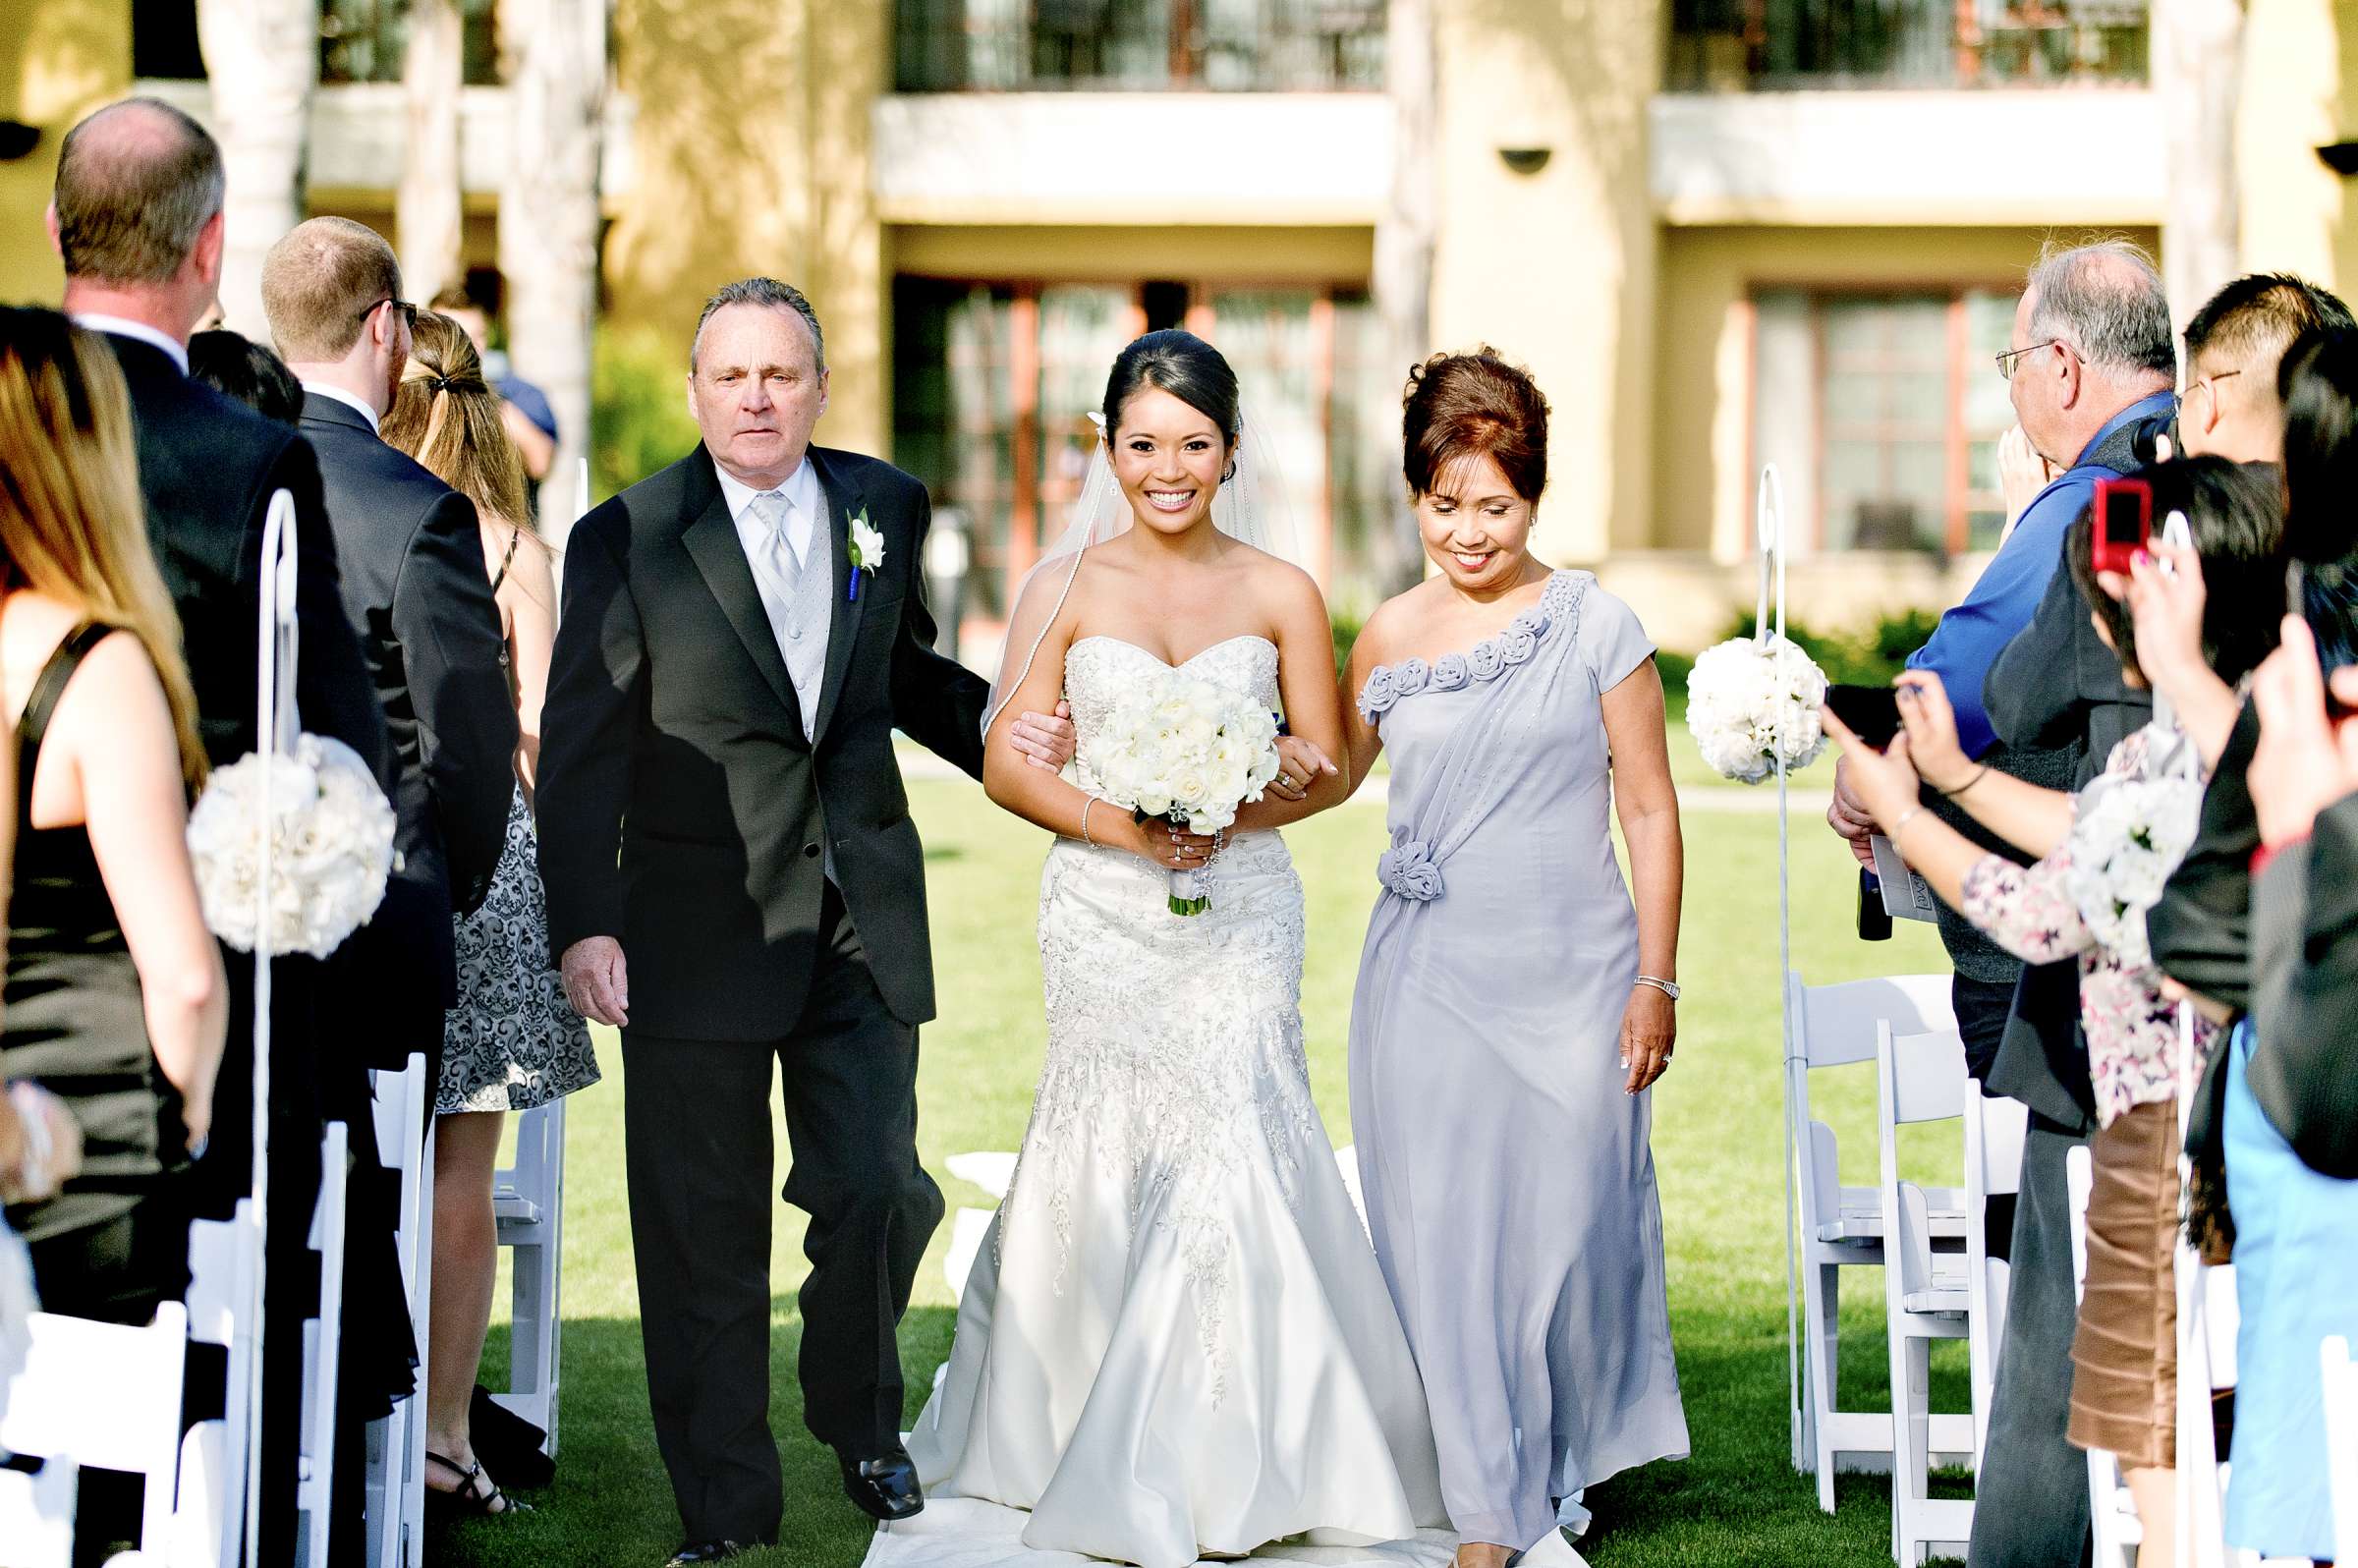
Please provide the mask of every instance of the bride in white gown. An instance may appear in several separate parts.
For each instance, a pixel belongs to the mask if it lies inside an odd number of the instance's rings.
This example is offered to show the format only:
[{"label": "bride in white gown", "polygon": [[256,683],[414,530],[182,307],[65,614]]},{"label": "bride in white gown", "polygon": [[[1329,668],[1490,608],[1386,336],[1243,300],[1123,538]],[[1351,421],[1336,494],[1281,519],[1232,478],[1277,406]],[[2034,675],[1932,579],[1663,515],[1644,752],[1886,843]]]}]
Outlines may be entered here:
[{"label": "bride in white gown", "polygon": [[[1220,845],[1093,800],[1090,742],[1123,685],[1173,666],[1285,711],[1293,734],[1338,756],[1342,733],[1325,609],[1310,577],[1260,548],[1263,525],[1237,462],[1235,376],[1214,350],[1183,331],[1142,337],[1117,360],[1107,393],[1107,437],[1065,558],[1052,555],[1022,594],[994,705],[984,782],[996,802],[1058,834],[1043,872],[1038,915],[1048,1031],[1045,1064],[1016,1173],[964,1293],[950,1364],[908,1445],[928,1494],[928,1513],[893,1530],[897,1562],[1000,1560],[1047,1550],[1168,1568],[1306,1535],[1314,1545],[1402,1540],[1444,1520],[1421,1382],[1310,1092],[1299,1004],[1305,930],[1302,889],[1278,828],[1339,799],[1340,778],[1320,773],[1304,801],[1249,804]],[[1022,764],[995,722],[999,712],[1050,705],[1069,698],[1082,749],[1070,782]],[[1210,910],[1188,918],[1167,911],[1165,869],[1207,867]],[[977,1558],[979,1520],[946,1499],[994,1504],[1005,1552]]]}]

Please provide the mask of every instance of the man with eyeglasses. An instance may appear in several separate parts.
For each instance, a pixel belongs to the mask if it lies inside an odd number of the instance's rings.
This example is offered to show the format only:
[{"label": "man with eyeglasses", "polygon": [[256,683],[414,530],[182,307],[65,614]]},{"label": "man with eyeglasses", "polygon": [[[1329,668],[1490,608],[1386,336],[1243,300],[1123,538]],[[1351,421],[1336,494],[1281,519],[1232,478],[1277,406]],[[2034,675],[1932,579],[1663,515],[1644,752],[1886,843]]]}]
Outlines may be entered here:
[{"label": "man with eyeglasses", "polygon": [[336,537],[346,613],[358,632],[380,698],[398,765],[396,845],[402,857],[380,913],[358,937],[381,943],[409,981],[389,993],[358,998],[341,1027],[349,1045],[371,1066],[400,1070],[411,1052],[424,1052],[430,1079],[439,1068],[444,1011],[456,997],[453,918],[481,904],[504,843],[518,731],[504,661],[505,644],[472,503],[378,436],[410,352],[415,308],[402,298],[399,266],[391,247],[370,229],[343,218],[321,217],[292,229],[264,257],[262,301],[277,347],[306,391],[302,427],[318,455],[329,519]]},{"label": "man with eyeglasses", "polygon": [[[2146,721],[2151,700],[2121,682],[2117,659],[2097,641],[2060,558],[2065,532],[2092,502],[2097,479],[2128,473],[2172,414],[2176,360],[2166,301],[2153,260],[2127,242],[2106,242],[2048,252],[2032,270],[2015,315],[2009,348],[1996,359],[2022,430],[2056,475],[2036,495],[1964,600],[1943,615],[1933,639],[1907,662],[1942,677],[1966,751],[2000,771],[2056,789],[2087,777],[2122,736]],[[1944,907],[1939,927],[1956,972],[1951,994],[1971,1073],[1989,1089],[2024,1101],[2032,1110],[2018,1198],[2010,1215],[1999,1203],[1988,1214],[1993,1251],[2011,1255],[2008,1313],[1969,1551],[1971,1568],[2041,1568],[2083,1561],[2090,1528],[2084,1458],[2067,1441],[2074,1305],[2064,1159],[2094,1127],[2090,1079],[2077,1029],[2077,972],[2071,964],[2028,970]],[[1838,771],[1829,821],[1867,863],[1871,827]],[[1994,850],[2013,855],[1945,801],[1928,797],[1928,808]]]}]

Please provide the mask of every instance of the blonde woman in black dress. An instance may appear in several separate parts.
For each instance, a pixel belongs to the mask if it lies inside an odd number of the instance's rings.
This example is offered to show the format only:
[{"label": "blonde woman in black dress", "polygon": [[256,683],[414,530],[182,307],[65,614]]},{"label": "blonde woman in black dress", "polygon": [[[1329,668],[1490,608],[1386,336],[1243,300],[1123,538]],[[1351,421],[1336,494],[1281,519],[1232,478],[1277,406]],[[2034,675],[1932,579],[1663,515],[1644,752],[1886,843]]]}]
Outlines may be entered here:
[{"label": "blonde woman in black dress", "polygon": [[500,614],[520,737],[507,841],[484,905],[456,922],[460,1003],[448,1014],[436,1107],[434,1248],[427,1369],[429,1487],[474,1511],[499,1514],[514,1506],[481,1469],[472,1443],[469,1412],[489,1316],[498,1251],[491,1189],[505,1112],[532,1109],[598,1081],[587,1025],[565,1000],[548,948],[545,897],[536,865],[531,810],[557,598],[551,552],[531,530],[521,463],[504,429],[476,346],[449,317],[420,312],[410,359],[383,426],[383,437],[474,501],[480,521],[485,561]]},{"label": "blonde woman in black dress", "polygon": [[53,1199],[10,1205],[7,1219],[28,1238],[42,1304],[51,1312],[140,1324],[184,1288],[188,1215],[178,1188],[206,1132],[228,1017],[220,950],[203,924],[185,833],[190,796],[204,770],[176,617],[147,545],[137,482],[129,401],[113,355],[101,339],[49,310],[0,308],[0,689],[15,725],[16,839],[0,1077],[39,1081],[67,1102],[84,1140],[84,1169]]}]

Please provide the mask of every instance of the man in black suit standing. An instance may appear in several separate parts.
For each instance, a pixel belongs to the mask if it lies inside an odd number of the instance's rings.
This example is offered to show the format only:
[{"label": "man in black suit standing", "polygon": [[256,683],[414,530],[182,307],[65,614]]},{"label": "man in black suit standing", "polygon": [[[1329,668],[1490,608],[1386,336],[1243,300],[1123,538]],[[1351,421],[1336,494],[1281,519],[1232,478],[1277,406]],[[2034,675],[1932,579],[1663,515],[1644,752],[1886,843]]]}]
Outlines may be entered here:
[{"label": "man in black suit standing", "polygon": [[482,903],[504,842],[519,733],[507,673],[506,650],[473,504],[377,435],[409,354],[412,307],[401,299],[399,265],[388,243],[366,227],[341,218],[315,218],[289,232],[265,256],[260,292],[277,347],[306,389],[302,429],[316,451],[340,565],[344,606],[360,640],[397,757],[397,847],[402,859],[376,919],[354,939],[401,963],[405,982],[380,989],[339,1022],[369,1066],[399,1070],[413,1051],[424,1052],[430,1080],[438,1071],[445,1009],[457,999],[453,917]]},{"label": "man in black suit standing", "polygon": [[[772,1071],[781,1075],[793,1164],[783,1196],[810,1214],[800,1368],[808,1428],[837,1452],[850,1498],[877,1519],[906,1518],[924,1505],[899,1434],[904,1393],[894,1335],[942,1199],[916,1157],[918,1027],[935,1014],[922,850],[892,750],[895,727],[979,777],[986,683],[934,651],[920,571],[930,502],[919,481],[878,460],[810,444],[829,391],[819,320],[798,290],[758,277],[725,287],[706,305],[690,357],[687,396],[704,437],[700,449],[590,513],[571,533],[540,759],[540,860],[567,994],[587,1017],[624,1029],[628,1176],[650,1406],[687,1539],[672,1565],[715,1561],[776,1537],[783,1506],[779,1457],[767,1425]],[[1070,755],[1069,725],[1026,716],[1053,761]]]},{"label": "man in black suit standing", "polygon": [[[393,772],[384,719],[340,597],[336,545],[327,524],[316,458],[303,436],[187,378],[187,338],[213,304],[221,266],[224,176],[218,145],[197,123],[160,100],[134,98],[97,111],[71,130],[62,146],[47,226],[66,268],[64,307],[81,324],[108,335],[130,391],[148,538],[178,614],[207,759],[220,767],[256,749],[257,632],[264,525],[270,500],[282,488],[294,497],[299,568],[295,604],[302,645],[295,696],[304,729],[342,741],[370,763],[391,794]],[[303,1319],[316,1309],[298,1260],[306,1249],[324,1117],[365,1125],[366,1065],[345,1047],[345,1033],[316,1027],[321,965],[294,956],[273,962],[271,1193],[263,1436],[272,1457],[264,1471],[264,1561],[290,1557]],[[196,1211],[225,1218],[252,1189],[253,964],[230,954],[231,1018],[209,1145],[196,1169]]]}]

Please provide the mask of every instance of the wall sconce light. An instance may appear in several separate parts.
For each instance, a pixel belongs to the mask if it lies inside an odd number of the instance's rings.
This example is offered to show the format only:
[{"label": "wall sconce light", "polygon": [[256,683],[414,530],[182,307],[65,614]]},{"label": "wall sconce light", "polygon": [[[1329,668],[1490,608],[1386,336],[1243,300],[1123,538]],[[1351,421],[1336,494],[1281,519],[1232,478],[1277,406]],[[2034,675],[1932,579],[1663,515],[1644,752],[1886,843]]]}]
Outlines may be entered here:
[{"label": "wall sconce light", "polygon": [[38,142],[40,132],[37,127],[13,120],[0,120],[0,161],[12,161],[28,155]]},{"label": "wall sconce light", "polygon": [[2358,141],[2346,140],[2321,146],[2316,149],[2319,157],[2330,170],[2345,178],[2358,173]]},{"label": "wall sconce light", "polygon": [[1551,148],[1544,146],[1499,147],[1498,154],[1507,169],[1519,175],[1536,175],[1546,166],[1551,156]]}]

